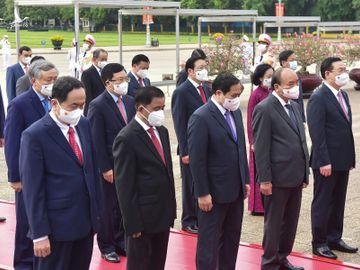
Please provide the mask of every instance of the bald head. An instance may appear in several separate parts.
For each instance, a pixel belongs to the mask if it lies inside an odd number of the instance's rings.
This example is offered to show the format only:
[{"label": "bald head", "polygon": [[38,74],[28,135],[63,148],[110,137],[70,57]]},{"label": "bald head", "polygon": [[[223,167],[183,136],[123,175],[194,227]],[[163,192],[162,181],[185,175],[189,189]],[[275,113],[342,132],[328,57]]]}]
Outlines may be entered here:
[{"label": "bald head", "polygon": [[272,81],[272,87],[277,94],[285,100],[286,100],[287,102],[288,98],[284,97],[284,94],[283,89],[290,89],[298,85],[298,77],[297,75],[292,69],[288,68],[280,68],[275,71]]}]

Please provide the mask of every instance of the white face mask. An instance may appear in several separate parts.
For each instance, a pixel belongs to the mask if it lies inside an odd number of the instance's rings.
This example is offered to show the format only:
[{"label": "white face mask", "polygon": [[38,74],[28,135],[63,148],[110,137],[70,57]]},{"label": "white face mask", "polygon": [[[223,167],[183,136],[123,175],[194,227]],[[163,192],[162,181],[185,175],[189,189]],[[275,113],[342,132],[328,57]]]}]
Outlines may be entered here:
[{"label": "white face mask", "polygon": [[343,73],[341,74],[336,76],[335,79],[335,83],[340,87],[345,86],[349,81],[349,77],[348,73]]},{"label": "white face mask", "polygon": [[295,71],[296,70],[298,65],[297,61],[292,61],[288,63],[290,64],[289,65],[290,69],[291,69]]},{"label": "white face mask", "polygon": [[122,96],[127,94],[128,90],[128,82],[124,82],[120,84],[113,84],[114,88],[114,92],[119,95]]},{"label": "white face mask", "polygon": [[295,85],[297,86],[291,87],[293,88],[287,89],[283,88],[283,94],[286,98],[291,99],[298,99],[299,97],[299,86]]},{"label": "white face mask", "polygon": [[41,85],[41,91],[40,89],[41,94],[45,95],[46,96],[51,97],[52,95],[53,84],[50,84],[46,85]]},{"label": "white face mask", "polygon": [[83,44],[83,48],[86,52],[88,50],[90,46],[88,45],[90,44],[85,43]]},{"label": "white face mask", "polygon": [[24,59],[23,57],[23,62],[25,65],[29,65],[31,61],[32,58],[30,57],[25,57]]},{"label": "white face mask", "polygon": [[146,69],[140,69],[138,72],[138,76],[143,79],[147,78],[148,76],[148,70]]},{"label": "white face mask", "polygon": [[83,110],[79,109],[79,108],[72,111],[68,111],[62,108],[58,102],[60,109],[60,111],[58,116],[59,120],[67,124],[71,125],[76,126],[80,120],[83,113]]},{"label": "white face mask", "polygon": [[106,61],[100,61],[102,62],[98,62],[98,66],[101,70],[102,69],[109,63]]},{"label": "white face mask", "polygon": [[265,78],[262,83],[263,85],[264,86],[270,89],[271,88],[271,84],[272,78]]},{"label": "white face mask", "polygon": [[144,107],[144,108],[149,114],[147,119],[151,127],[152,126],[158,127],[164,125],[165,121],[165,115],[163,110],[161,110],[150,112]]},{"label": "white face mask", "polygon": [[229,99],[226,98],[223,105],[224,108],[231,111],[237,111],[235,110],[239,109],[240,103],[240,97],[235,97],[237,98]]},{"label": "white face mask", "polygon": [[259,44],[258,47],[259,52],[262,53],[266,51],[267,49],[267,45],[265,44]]},{"label": "white face mask", "polygon": [[195,72],[196,76],[196,79],[200,81],[207,81],[208,77],[208,73],[207,69],[203,69],[199,71],[197,71]]}]

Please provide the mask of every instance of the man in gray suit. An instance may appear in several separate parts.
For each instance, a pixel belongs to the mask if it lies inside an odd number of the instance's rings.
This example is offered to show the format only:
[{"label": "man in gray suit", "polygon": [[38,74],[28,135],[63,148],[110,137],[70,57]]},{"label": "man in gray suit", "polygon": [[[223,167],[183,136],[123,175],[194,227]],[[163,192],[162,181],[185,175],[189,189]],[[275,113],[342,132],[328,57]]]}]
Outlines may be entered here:
[{"label": "man in gray suit", "polygon": [[31,59],[30,66],[30,67],[27,73],[18,79],[16,83],[16,96],[17,96],[30,89],[31,85],[32,87],[31,79],[34,75],[33,73],[34,67],[33,67],[35,62],[38,60],[45,60],[45,58],[41,56],[35,56]]},{"label": "man in gray suit", "polygon": [[309,158],[303,122],[298,104],[292,100],[298,98],[299,94],[298,78],[295,72],[288,68],[280,68],[275,72],[272,82],[273,93],[255,107],[252,125],[253,129],[254,147],[256,164],[260,189],[264,197],[265,218],[263,243],[264,253],[262,257],[261,270],[301,270],[305,268],[293,266],[286,257],[291,253],[296,233],[301,204],[302,189],[308,185],[309,168],[308,163]]}]

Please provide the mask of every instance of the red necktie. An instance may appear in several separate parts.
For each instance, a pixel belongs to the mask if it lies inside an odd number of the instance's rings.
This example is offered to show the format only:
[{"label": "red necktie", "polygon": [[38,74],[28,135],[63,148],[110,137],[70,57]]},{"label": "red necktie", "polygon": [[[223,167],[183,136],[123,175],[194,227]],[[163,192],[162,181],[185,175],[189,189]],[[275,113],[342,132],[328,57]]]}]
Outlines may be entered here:
[{"label": "red necktie", "polygon": [[83,165],[83,159],[81,151],[79,146],[76,142],[75,137],[75,133],[73,128],[71,127],[70,126],[68,131],[69,137],[69,143],[74,152],[78,159],[81,165]]},{"label": "red necktie", "polygon": [[202,100],[205,105],[206,102],[206,98],[204,90],[202,85],[199,85],[198,87],[200,94]]},{"label": "red necktie", "polygon": [[144,84],[142,78],[140,78],[138,79],[140,87],[144,87]]},{"label": "red necktie", "polygon": [[117,104],[124,121],[125,121],[126,125],[128,124],[128,120],[127,115],[125,111],[123,105],[124,107],[124,104],[121,98],[119,96]]},{"label": "red necktie", "polygon": [[154,130],[152,127],[148,129],[149,134],[151,135],[151,139],[156,149],[163,161],[166,166],[166,164],[165,157],[163,151],[163,150],[158,139],[155,134]]}]

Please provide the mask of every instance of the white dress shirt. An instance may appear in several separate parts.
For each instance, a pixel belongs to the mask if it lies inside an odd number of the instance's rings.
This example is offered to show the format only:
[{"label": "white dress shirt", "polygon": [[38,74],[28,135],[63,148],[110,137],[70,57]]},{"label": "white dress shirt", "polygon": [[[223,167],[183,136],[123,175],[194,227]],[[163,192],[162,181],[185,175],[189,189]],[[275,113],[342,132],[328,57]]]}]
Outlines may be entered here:
[{"label": "white dress shirt", "polygon": [[271,93],[278,99],[285,111],[288,115],[290,118],[289,110],[284,106],[288,104],[290,105],[290,101],[286,102],[274,91]]},{"label": "white dress shirt", "polygon": [[189,77],[188,78],[188,79],[193,85],[196,89],[199,95],[201,96],[200,91],[198,87],[203,84],[199,84],[193,80]]},{"label": "white dress shirt", "polygon": [[[212,95],[211,100],[216,106],[219,110],[225,119],[226,121],[226,117],[225,114],[227,110],[215,100],[214,95],[213,97]],[[232,126],[234,131],[235,131],[235,135],[236,133],[236,126],[232,115],[230,112],[230,117]]]}]

